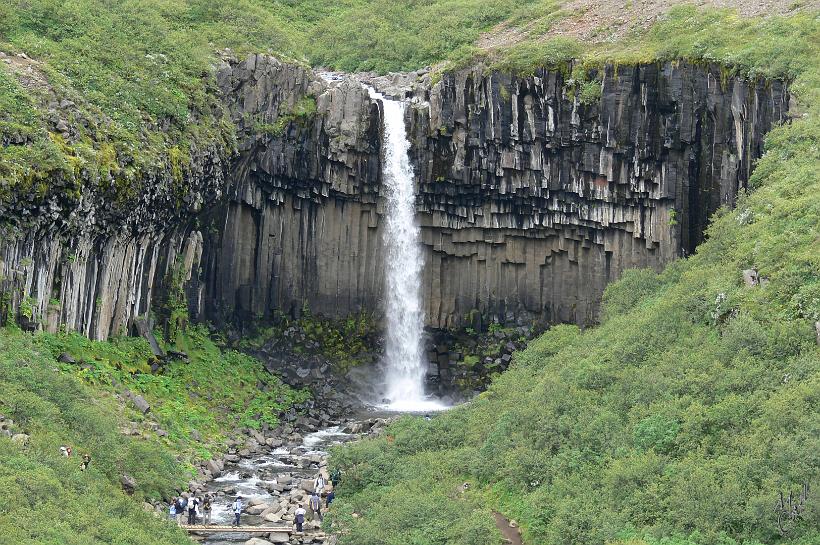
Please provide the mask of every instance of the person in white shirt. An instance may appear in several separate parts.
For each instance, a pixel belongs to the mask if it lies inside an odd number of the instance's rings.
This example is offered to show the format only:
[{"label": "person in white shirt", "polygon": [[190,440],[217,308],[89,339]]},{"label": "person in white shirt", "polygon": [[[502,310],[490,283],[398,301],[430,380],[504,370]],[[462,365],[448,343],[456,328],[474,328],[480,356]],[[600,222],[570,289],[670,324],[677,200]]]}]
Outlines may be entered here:
[{"label": "person in white shirt", "polygon": [[303,507],[299,506],[295,511],[295,515],[296,531],[301,533],[303,530],[303,526],[305,519],[306,511]]},{"label": "person in white shirt", "polygon": [[322,496],[326,484],[324,478],[321,474],[314,480],[314,489],[317,495]]}]

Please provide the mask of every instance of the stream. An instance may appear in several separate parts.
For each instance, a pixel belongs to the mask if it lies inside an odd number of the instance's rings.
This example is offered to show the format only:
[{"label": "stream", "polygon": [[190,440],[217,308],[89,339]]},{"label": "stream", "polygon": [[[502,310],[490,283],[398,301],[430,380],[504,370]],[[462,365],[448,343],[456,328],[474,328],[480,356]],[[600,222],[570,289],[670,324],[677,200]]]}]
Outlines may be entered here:
[{"label": "stream", "polygon": [[[242,459],[238,463],[226,466],[223,475],[206,484],[206,492],[216,496],[213,503],[212,524],[231,524],[233,519],[230,506],[237,495],[242,497],[246,510],[241,519],[241,526],[291,526],[293,522],[292,512],[297,505],[306,503],[310,494],[302,488],[303,480],[312,482],[318,474],[327,467],[327,449],[331,446],[356,439],[358,435],[343,432],[343,426],[333,426],[305,435],[300,444],[271,448],[268,453]],[[254,536],[266,539],[265,535],[242,533],[216,533],[198,538],[205,545],[233,545],[245,542]],[[309,514],[305,524],[305,536],[292,536],[290,543],[324,543],[324,539],[315,539],[310,536],[311,531],[318,531]],[[266,519],[259,515],[272,508],[278,512]]]}]

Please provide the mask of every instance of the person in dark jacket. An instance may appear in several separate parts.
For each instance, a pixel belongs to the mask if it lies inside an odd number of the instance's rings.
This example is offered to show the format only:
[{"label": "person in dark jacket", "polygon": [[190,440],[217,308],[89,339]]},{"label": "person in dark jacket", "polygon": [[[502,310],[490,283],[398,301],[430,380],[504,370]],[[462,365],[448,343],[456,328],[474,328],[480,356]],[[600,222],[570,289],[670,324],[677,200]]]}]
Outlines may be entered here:
[{"label": "person in dark jacket", "polygon": [[335,498],[335,492],[332,490],[327,494],[326,499],[326,507],[328,507],[328,509]]},{"label": "person in dark jacket", "polygon": [[202,505],[203,525],[211,525],[212,505],[212,498],[210,494],[207,494],[204,498]]}]

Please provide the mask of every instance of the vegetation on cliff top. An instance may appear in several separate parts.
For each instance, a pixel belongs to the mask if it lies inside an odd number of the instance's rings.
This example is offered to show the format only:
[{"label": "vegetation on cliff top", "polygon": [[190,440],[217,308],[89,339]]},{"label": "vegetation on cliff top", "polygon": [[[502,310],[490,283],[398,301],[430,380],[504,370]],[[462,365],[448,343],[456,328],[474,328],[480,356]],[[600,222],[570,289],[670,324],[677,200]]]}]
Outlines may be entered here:
[{"label": "vegetation on cliff top", "polygon": [[498,68],[528,71],[537,66],[564,64],[572,57],[591,62],[645,62],[682,57],[723,63],[753,75],[793,77],[799,69],[793,62],[804,62],[818,46],[817,13],[796,10],[795,16],[740,20],[732,11],[678,7],[650,31],[618,42],[583,47],[571,37],[543,38],[567,15],[556,0],[511,1],[441,0],[430,2],[395,2],[384,0],[273,0],[225,0],[126,0],[114,3],[97,0],[11,0],[0,4],[0,51],[9,55],[0,60],[0,203],[13,195],[35,202],[51,189],[76,198],[83,183],[109,192],[115,202],[124,203],[136,197],[147,173],[163,174],[183,185],[191,158],[207,146],[227,156],[233,150],[234,128],[220,108],[213,77],[220,50],[231,47],[237,55],[260,51],[345,70],[402,70],[449,60],[453,66],[482,57],[476,41],[496,24],[526,28],[529,39],[516,46],[496,48],[488,61]]}]

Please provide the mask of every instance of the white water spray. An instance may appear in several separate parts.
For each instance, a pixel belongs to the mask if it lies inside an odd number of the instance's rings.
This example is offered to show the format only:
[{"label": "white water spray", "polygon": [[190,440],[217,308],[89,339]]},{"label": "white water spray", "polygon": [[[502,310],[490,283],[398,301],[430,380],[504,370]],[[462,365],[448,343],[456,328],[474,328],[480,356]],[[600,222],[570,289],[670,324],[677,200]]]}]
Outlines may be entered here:
[{"label": "white water spray", "polygon": [[422,306],[421,283],[423,256],[420,240],[420,229],[415,219],[414,173],[408,155],[410,144],[406,136],[404,117],[406,103],[388,99],[368,87],[371,98],[381,100],[384,112],[383,175],[386,204],[384,231],[386,254],[386,341],[385,354],[388,409],[413,412],[439,410],[445,407],[441,404],[426,398],[424,390],[425,371],[422,342],[424,318]]}]

